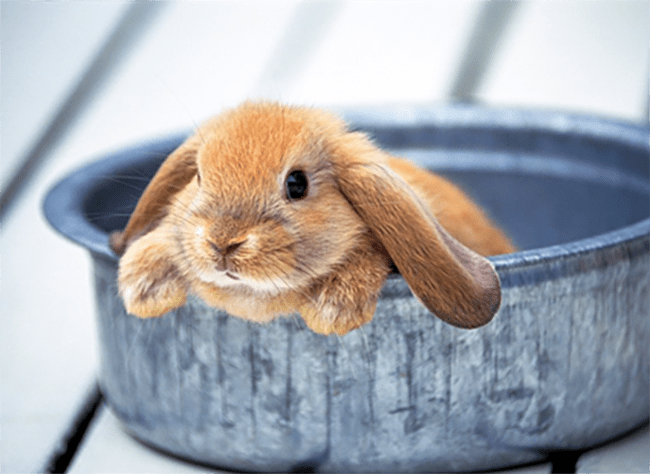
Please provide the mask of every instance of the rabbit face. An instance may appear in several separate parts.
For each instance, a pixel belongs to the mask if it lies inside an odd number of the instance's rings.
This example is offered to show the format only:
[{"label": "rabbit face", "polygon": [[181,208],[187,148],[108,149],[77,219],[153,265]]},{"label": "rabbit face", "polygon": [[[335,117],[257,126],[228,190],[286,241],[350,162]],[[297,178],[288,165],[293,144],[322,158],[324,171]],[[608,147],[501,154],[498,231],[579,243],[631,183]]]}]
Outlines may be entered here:
[{"label": "rabbit face", "polygon": [[367,228],[337,188],[326,143],[305,123],[282,117],[282,124],[267,120],[255,127],[250,123],[232,123],[205,137],[197,153],[197,175],[178,196],[170,215],[182,256],[184,274],[193,272],[201,281],[221,287],[249,289],[256,292],[279,293],[288,289],[296,289],[331,271],[359,241],[359,237]]}]

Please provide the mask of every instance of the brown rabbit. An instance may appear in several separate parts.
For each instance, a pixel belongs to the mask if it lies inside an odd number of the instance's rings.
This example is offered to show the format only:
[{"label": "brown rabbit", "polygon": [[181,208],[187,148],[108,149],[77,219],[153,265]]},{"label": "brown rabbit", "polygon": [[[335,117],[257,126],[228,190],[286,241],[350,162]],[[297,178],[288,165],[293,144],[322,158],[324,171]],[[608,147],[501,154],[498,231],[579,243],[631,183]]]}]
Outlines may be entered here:
[{"label": "brown rabbit", "polygon": [[313,332],[344,334],[372,320],[381,287],[394,263],[418,299],[434,314],[452,325],[471,329],[489,322],[500,305],[500,283],[494,268],[484,256],[515,251],[511,243],[461,190],[442,178],[380,150],[362,133],[348,131],[345,122],[324,111],[265,102],[248,102],[209,121],[167,158],[142,195],[124,231],[111,235],[111,246],[119,256],[119,290],[128,312],[140,317],[155,317],[184,304],[188,293],[196,294],[210,305],[251,321],[263,322],[298,311]]}]

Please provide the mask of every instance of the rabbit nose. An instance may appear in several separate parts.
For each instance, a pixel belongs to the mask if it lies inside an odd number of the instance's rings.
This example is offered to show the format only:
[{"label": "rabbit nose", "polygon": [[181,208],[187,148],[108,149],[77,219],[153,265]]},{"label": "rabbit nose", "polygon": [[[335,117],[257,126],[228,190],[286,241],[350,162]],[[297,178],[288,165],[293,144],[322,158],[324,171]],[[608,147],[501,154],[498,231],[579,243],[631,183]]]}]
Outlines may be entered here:
[{"label": "rabbit nose", "polygon": [[[238,241],[232,242],[219,246],[215,242],[209,241],[209,244],[215,252],[216,256],[216,270],[223,272],[227,272],[230,268],[230,263],[227,258],[230,257],[245,243],[246,239]],[[225,274],[234,280],[239,279],[231,274]]]},{"label": "rabbit nose", "polygon": [[221,256],[225,258],[226,257],[236,252],[238,248],[242,246],[246,242],[246,238],[242,240],[233,242],[220,246],[215,243],[211,241],[209,243],[212,248],[216,252]]}]

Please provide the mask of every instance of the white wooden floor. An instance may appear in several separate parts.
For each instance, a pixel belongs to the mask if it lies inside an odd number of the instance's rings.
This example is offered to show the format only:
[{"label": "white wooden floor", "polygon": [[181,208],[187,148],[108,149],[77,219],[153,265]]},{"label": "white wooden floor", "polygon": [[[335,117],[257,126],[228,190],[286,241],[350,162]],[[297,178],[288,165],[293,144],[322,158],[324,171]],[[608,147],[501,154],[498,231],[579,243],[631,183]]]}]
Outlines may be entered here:
[{"label": "white wooden floor", "polygon": [[[45,191],[69,170],[119,146],[189,128],[223,108],[250,97],[266,97],[294,103],[331,107],[393,103],[436,103],[451,100],[472,31],[485,13],[486,3],[458,1],[332,2],[148,2],[141,4],[114,2],[1,2],[1,131],[0,188],[4,192],[36,143],[44,144],[33,172],[2,212],[0,309],[1,417],[1,472],[41,472],[62,442],[97,375],[97,351],[89,262],[85,252],[54,233],[42,218],[41,205]],[[648,123],[648,87],[649,3],[645,1],[609,2],[532,2],[510,5],[508,21],[480,80],[469,92],[472,98],[489,105],[561,109]],[[202,470],[152,451],[124,435],[110,411],[101,409],[67,471],[72,472],[195,472]],[[584,455],[577,464],[579,472],[647,472],[650,462],[650,437],[646,429],[618,443]],[[527,473],[551,473],[550,463],[521,469]],[[100,53],[100,76],[85,75]],[[106,42],[117,28],[123,41]],[[54,118],[63,128],[51,128]],[[71,107],[80,96],[78,108]]]}]

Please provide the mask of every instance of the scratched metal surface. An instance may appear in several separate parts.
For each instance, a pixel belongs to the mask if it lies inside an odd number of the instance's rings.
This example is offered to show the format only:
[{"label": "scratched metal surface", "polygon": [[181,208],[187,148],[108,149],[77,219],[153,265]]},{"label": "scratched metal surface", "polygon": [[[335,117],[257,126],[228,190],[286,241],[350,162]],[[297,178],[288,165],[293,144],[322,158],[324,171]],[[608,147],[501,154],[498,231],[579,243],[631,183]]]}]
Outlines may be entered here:
[{"label": "scratched metal surface", "polygon": [[[114,210],[135,204],[115,199],[115,192],[134,183],[88,179],[132,166],[137,177],[154,172],[150,153],[171,148],[179,139],[122,153],[70,177],[49,195],[45,213],[57,229],[92,250],[100,333],[101,385],[108,403],[129,432],[150,445],[192,460],[226,469],[283,471],[309,466],[321,471],[429,471],[490,469],[543,459],[548,450],[589,447],[625,432],[648,419],[650,371],[647,349],[650,345],[650,234],[647,130],[595,119],[518,111],[493,111],[460,106],[434,109],[366,110],[348,113],[354,124],[370,131],[381,143],[458,180],[516,240],[524,251],[493,259],[503,283],[503,305],[495,319],[485,327],[469,331],[454,328],[434,318],[415,301],[401,277],[391,278],[386,284],[373,322],[343,337],[325,337],[311,333],[298,318],[287,318],[262,326],[234,319],[195,300],[160,319],[140,320],[125,314],[115,288],[116,260],[106,246],[106,231],[122,225]],[[149,163],[137,169],[138,157]]]}]

